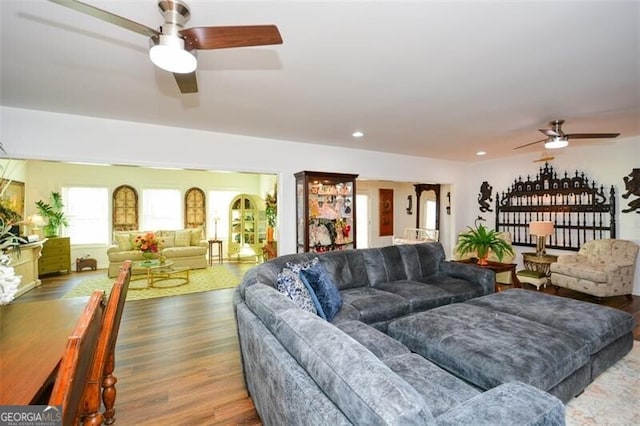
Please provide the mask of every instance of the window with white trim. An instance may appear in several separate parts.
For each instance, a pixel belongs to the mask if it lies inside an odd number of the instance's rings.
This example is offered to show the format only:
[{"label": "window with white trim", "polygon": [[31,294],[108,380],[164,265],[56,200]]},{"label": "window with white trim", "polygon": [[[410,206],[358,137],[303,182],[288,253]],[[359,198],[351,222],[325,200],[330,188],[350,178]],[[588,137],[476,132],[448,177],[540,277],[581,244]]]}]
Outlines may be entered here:
[{"label": "window with white trim", "polygon": [[71,243],[75,245],[86,244],[109,244],[109,227],[108,188],[104,187],[62,187],[62,195],[65,215],[70,225],[64,228],[63,235],[70,237]]},{"label": "window with white trim", "polygon": [[141,229],[150,231],[157,230],[175,230],[183,228],[182,196],[180,190],[176,189],[142,189],[142,208]]}]

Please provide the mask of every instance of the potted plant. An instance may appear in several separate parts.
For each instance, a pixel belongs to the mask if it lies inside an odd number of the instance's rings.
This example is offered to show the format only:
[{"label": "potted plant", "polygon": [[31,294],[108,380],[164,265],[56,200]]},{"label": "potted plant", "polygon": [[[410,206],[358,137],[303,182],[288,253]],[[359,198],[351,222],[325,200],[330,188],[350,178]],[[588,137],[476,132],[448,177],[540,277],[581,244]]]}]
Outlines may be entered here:
[{"label": "potted plant", "polygon": [[266,204],[265,212],[267,224],[267,242],[273,242],[274,229],[276,225],[277,209],[277,186],[272,194],[267,193],[265,197],[265,206]]},{"label": "potted plant", "polygon": [[486,228],[481,224],[472,227],[468,227],[468,231],[461,233],[455,250],[461,255],[472,252],[476,253],[479,265],[486,265],[488,256],[490,251],[495,253],[500,262],[506,253],[513,254],[513,249],[509,243],[500,237],[498,232]]},{"label": "potted plant", "polygon": [[45,203],[44,201],[40,200],[35,203],[41,216],[47,220],[48,222],[44,229],[45,237],[55,237],[59,236],[60,227],[69,225],[67,220],[64,215],[62,197],[60,193],[53,190],[50,195],[50,203]]}]

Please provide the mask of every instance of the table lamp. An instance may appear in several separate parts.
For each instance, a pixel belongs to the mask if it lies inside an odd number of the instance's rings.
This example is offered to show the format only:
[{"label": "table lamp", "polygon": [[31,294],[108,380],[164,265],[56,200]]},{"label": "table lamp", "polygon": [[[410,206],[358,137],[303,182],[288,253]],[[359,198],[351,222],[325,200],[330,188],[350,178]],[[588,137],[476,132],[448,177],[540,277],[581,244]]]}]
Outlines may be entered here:
[{"label": "table lamp", "polygon": [[553,234],[554,230],[554,226],[553,222],[549,221],[534,221],[529,223],[529,234],[537,236],[536,248],[536,252],[537,256],[541,256],[546,254],[545,246],[547,237]]},{"label": "table lamp", "polygon": [[40,231],[40,226],[46,225],[43,217],[36,213],[28,216],[24,223],[27,227],[31,226],[31,233],[27,236],[27,240],[30,242],[38,241],[40,238],[38,231]]}]

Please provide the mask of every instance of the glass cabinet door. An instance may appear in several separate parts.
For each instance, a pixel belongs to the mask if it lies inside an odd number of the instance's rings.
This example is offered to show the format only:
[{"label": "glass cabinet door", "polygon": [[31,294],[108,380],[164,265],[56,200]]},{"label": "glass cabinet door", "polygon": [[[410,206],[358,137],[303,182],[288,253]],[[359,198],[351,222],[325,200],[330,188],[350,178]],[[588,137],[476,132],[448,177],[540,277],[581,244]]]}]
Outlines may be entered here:
[{"label": "glass cabinet door", "polygon": [[296,178],[297,252],[320,252],[355,248],[356,225],[355,220],[355,188],[357,175],[303,171],[295,174]]}]

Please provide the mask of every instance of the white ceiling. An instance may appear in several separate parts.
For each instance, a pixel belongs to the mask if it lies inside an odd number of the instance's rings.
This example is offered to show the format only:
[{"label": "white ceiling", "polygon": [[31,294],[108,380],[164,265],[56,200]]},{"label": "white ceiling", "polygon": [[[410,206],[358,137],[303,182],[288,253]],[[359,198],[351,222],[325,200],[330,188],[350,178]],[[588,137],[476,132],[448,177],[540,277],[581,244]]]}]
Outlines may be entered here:
[{"label": "white ceiling", "polygon": [[[155,68],[148,58],[146,37],[44,0],[0,0],[1,28],[1,105],[191,128],[317,144],[324,144],[445,159],[475,161],[477,151],[485,150],[489,159],[530,152],[532,158],[541,156],[542,144],[514,152],[514,147],[544,138],[538,131],[555,118],[565,119],[564,132],[621,132],[621,138],[640,134],[640,1],[448,1],[319,1],[189,1],[192,17],[185,27],[221,25],[277,24],[284,41],[283,45],[198,52],[198,94],[180,95],[172,75]],[[154,0],[87,0],[85,2],[157,29],[163,21]],[[613,144],[613,141],[574,141],[569,148],[582,144]],[[349,135],[355,130],[362,130],[366,136],[356,140]]]}]

